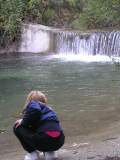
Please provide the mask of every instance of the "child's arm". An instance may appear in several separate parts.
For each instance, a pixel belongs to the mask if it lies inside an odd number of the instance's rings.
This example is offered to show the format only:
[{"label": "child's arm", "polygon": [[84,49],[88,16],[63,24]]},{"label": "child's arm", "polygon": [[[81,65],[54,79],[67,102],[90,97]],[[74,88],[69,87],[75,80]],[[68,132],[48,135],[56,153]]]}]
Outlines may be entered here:
[{"label": "child's arm", "polygon": [[25,114],[24,113],[23,119],[21,123],[23,125],[27,127],[32,126],[33,126],[33,127],[37,125],[35,124],[39,121],[40,121],[41,112],[39,110],[32,108],[29,109],[28,108]]},{"label": "child's arm", "polygon": [[39,103],[35,101],[32,101],[27,107],[24,113],[23,119],[21,124],[27,127],[31,127],[29,126],[35,127],[36,126],[38,121],[40,121],[41,113],[41,109]]}]

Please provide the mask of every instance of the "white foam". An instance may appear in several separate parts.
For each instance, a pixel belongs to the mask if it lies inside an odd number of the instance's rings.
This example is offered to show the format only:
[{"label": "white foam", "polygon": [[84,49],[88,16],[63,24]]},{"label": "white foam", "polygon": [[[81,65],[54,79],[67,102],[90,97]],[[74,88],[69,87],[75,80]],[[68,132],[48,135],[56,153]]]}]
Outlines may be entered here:
[{"label": "white foam", "polygon": [[89,62],[111,62],[111,58],[107,56],[101,55],[82,55],[78,54],[80,55],[70,54],[56,54],[58,55],[53,55],[53,58],[62,59],[60,60],[67,61],[74,61]]}]

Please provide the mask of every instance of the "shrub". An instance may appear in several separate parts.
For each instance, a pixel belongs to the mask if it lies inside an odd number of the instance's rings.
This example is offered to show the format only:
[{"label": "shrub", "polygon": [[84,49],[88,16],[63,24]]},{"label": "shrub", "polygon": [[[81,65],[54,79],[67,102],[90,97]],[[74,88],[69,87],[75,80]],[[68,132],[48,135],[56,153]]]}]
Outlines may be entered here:
[{"label": "shrub", "polygon": [[94,28],[109,27],[116,26],[114,25],[120,24],[120,18],[119,20],[120,14],[120,4],[119,0],[104,0],[106,1],[102,0],[89,0],[87,1],[82,14],[81,13],[79,19],[80,17],[81,24],[82,24],[88,28]]},{"label": "shrub", "polygon": [[0,0],[0,44],[1,46],[5,46],[9,44],[10,43],[15,40],[16,36],[20,31],[20,24],[21,24],[24,13],[25,8],[25,4],[24,0]]}]

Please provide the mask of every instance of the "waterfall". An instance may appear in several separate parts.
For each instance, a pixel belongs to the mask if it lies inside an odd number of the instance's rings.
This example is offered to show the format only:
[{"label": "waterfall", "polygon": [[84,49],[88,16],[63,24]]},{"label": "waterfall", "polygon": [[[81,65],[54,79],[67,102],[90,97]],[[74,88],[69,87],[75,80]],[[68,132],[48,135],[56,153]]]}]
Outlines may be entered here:
[{"label": "waterfall", "polygon": [[69,54],[92,55],[106,55],[110,56],[112,55],[116,56],[120,56],[120,31],[114,31],[110,32],[96,32],[85,34],[80,33],[76,33],[70,32],[72,33],[66,32],[68,33],[64,32],[56,34],[56,52],[62,54]]},{"label": "waterfall", "polygon": [[32,24],[28,25],[23,25],[22,34],[22,39],[19,50],[21,52],[31,52],[35,53],[42,52],[46,52],[50,53],[51,52],[55,54],[70,55],[68,54],[79,55],[100,55],[115,56],[119,57],[120,55],[120,31],[106,31],[92,32],[88,32],[84,33],[79,31],[69,31],[47,27],[40,25],[35,25]]}]

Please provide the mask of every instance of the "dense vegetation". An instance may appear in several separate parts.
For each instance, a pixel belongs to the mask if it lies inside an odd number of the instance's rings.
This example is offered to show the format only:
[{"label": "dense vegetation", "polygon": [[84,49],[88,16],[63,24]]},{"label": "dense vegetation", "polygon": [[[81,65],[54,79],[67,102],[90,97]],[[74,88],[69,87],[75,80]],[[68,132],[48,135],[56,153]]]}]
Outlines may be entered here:
[{"label": "dense vegetation", "polygon": [[38,23],[51,26],[62,27],[66,28],[65,27],[77,29],[84,29],[82,28],[91,29],[107,27],[117,27],[117,29],[120,25],[120,0],[0,0],[0,46],[4,47],[14,41],[18,39],[20,32],[21,23],[26,22]]}]

